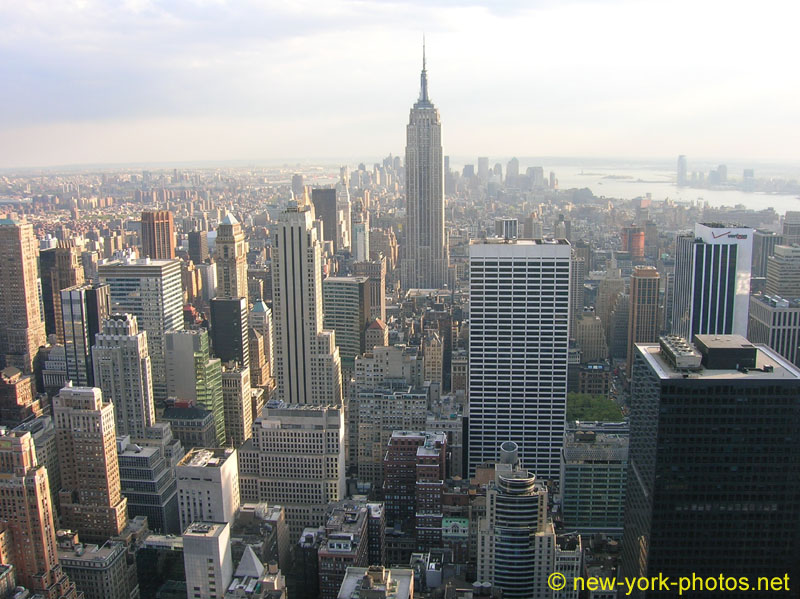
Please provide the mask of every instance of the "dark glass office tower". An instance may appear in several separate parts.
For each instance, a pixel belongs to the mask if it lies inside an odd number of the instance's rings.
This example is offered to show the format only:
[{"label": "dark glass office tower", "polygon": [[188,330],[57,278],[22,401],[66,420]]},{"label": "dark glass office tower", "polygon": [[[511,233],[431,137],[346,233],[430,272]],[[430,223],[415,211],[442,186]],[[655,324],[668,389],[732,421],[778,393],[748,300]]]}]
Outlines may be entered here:
[{"label": "dark glass office tower", "polygon": [[210,305],[211,325],[210,334],[214,355],[224,363],[235,361],[243,368],[249,367],[248,306],[246,298],[240,297],[238,298],[215,298],[211,300]]},{"label": "dark glass office tower", "polygon": [[[753,345],[739,335],[697,335],[693,345],[678,337],[661,338],[659,344],[636,344],[631,393],[630,447],[627,483],[622,576],[701,576],[749,577],[754,584],[758,577],[782,577],[787,574],[795,586],[800,583],[798,539],[800,521],[800,370],[769,348]],[[761,597],[780,593],[726,590],[720,594],[709,590],[687,596]],[[676,589],[661,593],[639,593],[639,597],[676,597]]]},{"label": "dark glass office tower", "polygon": [[208,232],[204,230],[192,231],[188,233],[188,251],[190,259],[196,264],[202,264],[209,256],[209,250],[207,237]]},{"label": "dark glass office tower", "polygon": [[105,284],[99,285],[84,284],[65,289],[60,292],[61,300],[61,319],[66,357],[67,377],[75,386],[94,386],[94,374],[91,350],[95,343],[95,337],[100,332],[103,321],[111,315],[109,286]]},{"label": "dark glass office tower", "polygon": [[336,189],[312,189],[311,193],[315,214],[315,218],[323,221],[323,237],[324,241],[331,241],[334,247],[334,251],[338,251],[337,242],[337,204]]}]

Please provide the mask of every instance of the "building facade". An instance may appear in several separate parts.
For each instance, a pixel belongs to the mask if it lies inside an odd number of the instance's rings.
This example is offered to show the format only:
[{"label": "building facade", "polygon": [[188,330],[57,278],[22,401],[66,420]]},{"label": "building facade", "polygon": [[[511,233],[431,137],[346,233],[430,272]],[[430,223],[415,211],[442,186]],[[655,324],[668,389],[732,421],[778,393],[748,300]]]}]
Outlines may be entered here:
[{"label": "building facade", "polygon": [[474,475],[477,465],[495,461],[498,446],[504,439],[517,443],[522,464],[544,480],[557,480],[564,433],[566,408],[570,270],[570,247],[567,241],[517,240],[509,243],[503,242],[473,243],[470,248],[469,407],[469,475]]},{"label": "building facade", "polygon": [[167,398],[165,355],[165,336],[168,331],[183,330],[181,271],[180,261],[176,260],[127,259],[122,261],[113,261],[99,265],[98,270],[101,282],[109,284],[112,310],[121,313],[128,313],[136,316],[139,328],[147,333],[148,348],[151,361],[154,399],[159,402]]},{"label": "building facade", "polygon": [[403,288],[442,288],[447,282],[449,259],[444,216],[445,211],[443,159],[440,116],[438,111],[429,99],[427,73],[423,48],[423,67],[420,79],[420,93],[418,101],[412,107],[407,129],[405,166],[406,182],[406,220],[404,254],[401,277]]},{"label": "building facade", "polygon": [[341,500],[345,494],[345,474],[344,467],[345,429],[342,409],[336,406],[293,405],[288,406],[275,402],[266,406],[262,415],[254,424],[252,437],[239,450],[241,496],[243,501],[276,503],[285,506],[287,522],[292,538],[298,538],[305,526],[319,526],[325,523],[325,511],[329,502]]},{"label": "building facade", "polygon": [[233,523],[234,517],[240,505],[239,473],[238,468],[238,455],[235,449],[216,449],[194,448],[188,452],[177,465],[176,470],[178,502],[181,529],[185,530],[193,522]]},{"label": "building facade", "polygon": [[45,327],[41,314],[38,286],[39,273],[37,264],[38,246],[31,224],[7,219],[0,219],[0,254],[3,258],[0,262],[0,354],[1,366],[13,366],[27,373],[32,372],[34,358],[40,346],[45,345],[46,340]]},{"label": "building facade", "polygon": [[[800,407],[800,370],[766,346],[755,346],[739,335],[698,335],[693,345],[680,338],[662,338],[658,344],[637,344],[631,392],[630,444],[621,571],[622,576],[680,576],[685,571],[701,577],[725,575],[735,577],[796,577],[800,558],[795,540],[800,520],[797,503],[789,498],[797,495],[800,465],[794,458],[800,430],[796,425]],[[724,593],[733,597],[751,596],[753,592]],[[674,596],[669,593],[647,593],[647,597]]]},{"label": "building facade", "polygon": [[117,455],[114,404],[104,401],[100,388],[73,387],[68,383],[53,400],[53,412],[62,483],[62,488],[59,494],[62,526],[78,532],[84,540],[101,543],[113,536],[118,536],[127,524],[127,500],[121,493],[119,465]]},{"label": "building facade", "polygon": [[94,379],[98,387],[102,390],[104,398],[113,404],[116,421],[116,433],[120,436],[129,435],[135,438],[143,438],[147,427],[152,426],[155,422],[155,410],[153,396],[152,374],[146,332],[139,331],[136,317],[129,314],[117,314],[104,321],[102,331],[95,339],[96,343],[92,351],[93,357]]},{"label": "building facade", "polygon": [[272,264],[275,355],[274,373],[277,385],[277,398],[289,404],[340,404],[342,399],[341,363],[334,331],[323,329],[321,248],[313,223],[313,210],[310,206],[292,201],[283,215],[274,239]]},{"label": "building facade", "polygon": [[173,213],[167,210],[151,210],[141,212],[141,241],[142,257],[157,260],[170,260],[175,258],[175,230]]},{"label": "building facade", "polygon": [[693,234],[679,234],[676,241],[675,290],[673,304],[672,333],[691,340],[695,334],[731,334],[746,335],[747,329],[753,237],[753,229],[714,223],[696,223]]}]

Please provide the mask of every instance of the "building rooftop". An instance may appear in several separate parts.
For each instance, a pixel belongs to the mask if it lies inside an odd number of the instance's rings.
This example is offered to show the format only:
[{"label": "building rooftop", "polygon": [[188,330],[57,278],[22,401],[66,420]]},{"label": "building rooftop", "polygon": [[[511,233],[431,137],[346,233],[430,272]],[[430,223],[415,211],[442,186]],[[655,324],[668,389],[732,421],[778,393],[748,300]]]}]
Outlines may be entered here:
[{"label": "building rooftop", "polygon": [[330,276],[325,279],[325,282],[334,283],[364,283],[369,281],[369,277],[365,276]]},{"label": "building rooftop", "polygon": [[751,300],[753,300],[766,305],[772,308],[781,309],[800,309],[800,298],[788,299],[775,295],[773,296],[765,294],[759,294],[757,295],[751,296]]},{"label": "building rooftop", "polygon": [[178,467],[211,468],[219,468],[235,453],[235,449],[227,448],[194,448],[188,452],[178,464]]},{"label": "building rooftop", "polygon": [[409,599],[413,597],[413,588],[414,572],[410,569],[387,569],[381,566],[370,566],[369,568],[359,567],[348,567],[338,595],[338,599],[358,599],[362,597],[373,599]]},{"label": "building rooftop", "polygon": [[194,522],[183,533],[184,538],[189,537],[201,537],[208,538],[217,537],[222,534],[227,524],[222,523]]},{"label": "building rooftop", "polygon": [[60,543],[58,549],[58,557],[60,562],[67,567],[73,566],[74,567],[85,565],[94,568],[99,568],[106,567],[115,561],[119,556],[125,552],[124,544],[119,542],[107,542],[101,546],[93,544],[88,544],[78,543],[71,546]]},{"label": "building rooftop", "polygon": [[176,535],[168,535],[148,534],[148,536],[143,539],[142,543],[144,547],[159,548],[174,550],[183,550],[183,537]]},{"label": "building rooftop", "polygon": [[178,420],[203,420],[207,418],[212,419],[214,414],[210,411],[196,406],[189,406],[187,407],[166,407],[163,414],[163,419]]},{"label": "building rooftop", "polygon": [[219,224],[222,225],[233,225],[240,224],[239,222],[232,213],[228,212],[224,218]]},{"label": "building rooftop", "polygon": [[620,462],[627,460],[628,456],[629,435],[599,433],[592,431],[569,431],[566,436],[563,451],[563,457],[566,462],[588,463],[602,461]]},{"label": "building rooftop", "polygon": [[251,312],[260,313],[264,313],[268,311],[268,307],[263,300],[260,299],[255,301],[252,308],[251,307]]},{"label": "building rooftop", "polygon": [[[635,344],[645,359],[661,379],[670,379],[737,380],[743,382],[750,380],[791,380],[800,379],[800,370],[771,349],[763,345],[754,345],[739,335],[696,335],[695,349],[702,355],[702,365],[695,370],[691,371],[675,367],[664,353],[659,344]],[[740,366],[745,360],[752,366]],[[737,360],[740,365],[737,369],[735,364]],[[721,364],[728,367],[715,367]]]},{"label": "building rooftop", "polygon": [[126,258],[123,260],[112,260],[106,261],[98,265],[98,269],[104,270],[119,267],[142,267],[161,268],[173,265],[180,267],[180,259],[163,259],[141,258]]},{"label": "building rooftop", "polygon": [[471,245],[479,245],[483,244],[498,245],[519,245],[523,246],[538,245],[570,245],[570,242],[566,239],[553,239],[549,238],[539,239],[524,239],[514,238],[508,239],[500,237],[491,237],[484,239],[475,239],[470,241]]},{"label": "building rooftop", "polygon": [[130,457],[149,458],[155,454],[161,452],[160,448],[149,446],[141,446],[135,443],[131,443],[129,437],[117,437],[117,453],[119,457]]}]

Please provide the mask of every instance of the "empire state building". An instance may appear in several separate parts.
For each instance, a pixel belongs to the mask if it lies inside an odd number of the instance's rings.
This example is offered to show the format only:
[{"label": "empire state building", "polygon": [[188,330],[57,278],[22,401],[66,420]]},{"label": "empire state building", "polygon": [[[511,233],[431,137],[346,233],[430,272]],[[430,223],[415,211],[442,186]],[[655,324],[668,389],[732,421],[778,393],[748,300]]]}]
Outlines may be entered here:
[{"label": "empire state building", "polygon": [[403,288],[442,288],[447,281],[448,265],[448,255],[444,221],[444,191],[443,158],[441,138],[441,125],[439,112],[428,98],[427,74],[425,66],[425,51],[423,43],[423,66],[421,74],[419,100],[412,106],[407,132],[406,158],[405,163],[407,204],[406,211],[406,241],[401,273]]}]

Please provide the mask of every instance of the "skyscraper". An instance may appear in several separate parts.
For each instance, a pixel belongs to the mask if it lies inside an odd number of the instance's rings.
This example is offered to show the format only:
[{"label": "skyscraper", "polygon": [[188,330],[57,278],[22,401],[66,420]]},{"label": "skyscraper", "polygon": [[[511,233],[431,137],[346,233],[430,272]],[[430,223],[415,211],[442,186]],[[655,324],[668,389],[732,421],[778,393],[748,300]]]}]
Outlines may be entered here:
[{"label": "skyscraper", "polygon": [[687,174],[687,160],[685,155],[679,155],[677,162],[677,186],[683,186],[687,185],[688,181]]},{"label": "skyscraper", "polygon": [[60,312],[57,320],[61,322],[62,342],[66,352],[67,379],[77,386],[94,386],[92,347],[104,321],[110,314],[110,291],[108,285],[96,285],[86,284],[63,289],[60,293]]},{"label": "skyscraper", "polygon": [[153,210],[151,211],[143,211],[141,217],[141,241],[142,257],[157,260],[170,260],[175,258],[175,231],[172,211],[164,210]]},{"label": "skyscraper", "polygon": [[240,447],[246,440],[252,436],[253,412],[252,397],[250,379],[250,371],[248,367],[234,366],[236,367],[223,367],[222,378],[222,390],[224,410],[226,445],[230,447]]},{"label": "skyscraper", "polygon": [[74,599],[76,595],[74,586],[62,571],[58,559],[53,511],[47,469],[37,461],[33,439],[29,432],[0,430],[0,492],[4,500],[0,503],[0,538],[0,563],[14,565],[17,583],[44,597],[57,597],[61,599]]},{"label": "skyscraper", "polygon": [[469,476],[474,475],[477,464],[495,461],[498,445],[507,440],[517,443],[522,465],[545,480],[558,480],[560,455],[565,428],[571,247],[566,240],[489,240],[484,243],[473,243],[470,247],[469,408]]},{"label": "skyscraper", "polygon": [[274,239],[272,265],[275,354],[274,372],[277,385],[277,398],[289,404],[341,404],[342,398],[341,364],[334,331],[323,329],[321,262],[321,248],[313,222],[313,210],[308,204],[299,204],[292,199],[283,215]]},{"label": "skyscraper", "polygon": [[248,320],[248,303],[246,297],[235,297],[229,298],[220,297],[210,300],[210,320],[211,324],[210,335],[214,354],[224,362],[236,362],[243,368],[248,368],[250,359],[249,351]]},{"label": "skyscraper", "polygon": [[631,285],[628,326],[627,373],[630,377],[634,354],[633,350],[636,343],[653,343],[657,342],[660,330],[659,307],[659,299],[660,279],[658,271],[653,267],[644,266],[635,267],[631,277]]},{"label": "skyscraper", "polygon": [[338,251],[337,220],[337,193],[336,189],[326,189],[314,188],[311,193],[312,201],[314,208],[315,217],[323,222],[323,237],[324,241],[329,241],[333,243],[334,252]]},{"label": "skyscraper", "polygon": [[547,502],[548,492],[546,486],[537,480],[536,475],[520,466],[517,445],[507,440],[500,445],[500,460],[496,463],[494,481],[487,487],[487,504],[486,517],[480,520],[478,551],[478,579],[488,581],[502,589],[504,597],[523,599],[542,596],[541,591],[546,589],[544,582],[550,572],[541,566],[552,566],[541,559],[549,552],[540,550],[540,539],[547,531]]},{"label": "skyscraper", "polygon": [[241,500],[247,502],[267,502],[285,506],[287,522],[292,538],[297,538],[306,526],[319,526],[325,524],[325,513],[329,502],[341,500],[345,495],[345,426],[341,406],[307,405],[287,406],[277,401],[265,407],[262,416],[253,424],[253,436],[238,450],[240,469],[239,473]]},{"label": "skyscraper", "polygon": [[421,74],[419,100],[412,106],[407,132],[406,157],[405,164],[407,204],[406,209],[405,252],[402,264],[402,283],[404,288],[442,288],[447,281],[449,263],[444,220],[444,183],[440,117],[438,111],[429,99],[425,54],[423,44],[423,66]]},{"label": "skyscraper", "polygon": [[94,378],[95,384],[102,390],[104,398],[113,404],[116,422],[116,434],[120,436],[129,435],[135,439],[145,438],[146,428],[154,425],[155,417],[153,397],[151,364],[149,356],[146,331],[139,331],[136,317],[128,314],[117,314],[104,321],[101,333],[96,336],[93,352]]},{"label": "skyscraper", "polygon": [[757,229],[754,231],[753,240],[753,247],[752,268],[751,277],[765,277],[767,273],[767,260],[774,255],[776,245],[782,244],[782,236],[771,231]]},{"label": "skyscraper", "polygon": [[[56,335],[60,344],[65,344],[63,325],[61,318],[61,291],[80,284],[84,283],[84,271],[80,260],[81,248],[77,247],[73,239],[68,241],[59,241],[57,247],[47,251],[52,254],[52,260],[40,261],[40,266],[49,265],[47,272],[42,269],[40,276],[42,283],[42,297],[46,324],[49,317],[55,318],[54,322]],[[47,313],[52,310],[52,316]]]},{"label": "skyscraper", "polygon": [[355,262],[353,265],[353,274],[356,276],[365,276],[369,278],[368,284],[370,296],[370,314],[373,319],[379,319],[384,322],[386,321],[386,288],[387,258],[384,256],[379,256],[377,260],[373,261]]},{"label": "skyscraper", "polygon": [[166,383],[164,337],[166,332],[183,330],[181,274],[180,260],[131,259],[122,261],[113,261],[99,266],[99,275],[102,282],[109,285],[111,296],[112,311],[136,315],[139,328],[147,332],[148,349],[151,361],[154,397],[158,402],[167,398]]},{"label": "skyscraper", "polygon": [[228,213],[218,226],[215,247],[215,261],[217,265],[217,295],[222,298],[237,298],[242,297],[247,298],[247,263],[246,259],[247,247],[244,234],[240,223],[232,214]]},{"label": "skyscraper", "polygon": [[291,185],[292,193],[296,200],[297,199],[302,198],[305,191],[304,178],[302,174],[296,173],[292,175]]},{"label": "skyscraper", "polygon": [[794,299],[800,298],[800,247],[779,245],[774,247],[774,255],[767,258],[765,292],[769,294]]},{"label": "skyscraper", "polygon": [[193,522],[204,521],[209,522],[232,523],[240,504],[238,457],[236,449],[227,448],[218,449],[194,448],[187,453],[177,465],[176,471],[181,528],[185,529]]},{"label": "skyscraper", "polygon": [[197,231],[190,231],[187,236],[188,238],[188,251],[190,259],[196,264],[202,263],[209,257],[208,238],[208,232],[205,230],[201,230]]},{"label": "skyscraper", "polygon": [[100,389],[87,387],[74,387],[68,383],[53,400],[53,411],[62,483],[60,494],[61,525],[76,531],[87,541],[104,542],[110,537],[119,535],[127,524],[127,500],[121,493],[119,466],[117,456],[114,408],[112,404],[104,401]]},{"label": "skyscraper", "polygon": [[335,247],[337,251],[345,251],[351,249],[352,239],[352,228],[351,215],[352,205],[349,190],[349,175],[346,165],[340,168],[340,179],[335,186],[336,194],[336,212],[337,216],[336,229],[336,242]]},{"label": "skyscraper", "polygon": [[32,372],[33,360],[40,346],[44,345],[46,340],[45,325],[42,321],[38,288],[38,267],[37,262],[38,248],[32,225],[8,219],[0,219],[0,312],[0,366],[15,366],[26,373]]},{"label": "skyscraper", "polygon": [[571,260],[570,299],[570,318],[569,335],[570,339],[574,339],[576,332],[576,323],[583,313],[585,300],[584,286],[587,269],[587,265],[584,258],[580,257],[573,248]]},{"label": "skyscraper", "polygon": [[784,244],[789,245],[800,243],[800,211],[787,211],[784,216],[783,222],[782,235]]},{"label": "skyscraper", "polygon": [[326,328],[334,330],[336,334],[336,340],[342,363],[352,373],[355,357],[365,351],[365,331],[371,317],[369,285],[369,279],[365,277],[328,277],[323,282],[323,301],[324,323]]},{"label": "skyscraper", "polygon": [[747,333],[753,229],[712,223],[696,223],[694,233],[679,234],[676,241],[675,290],[673,304],[672,333],[691,340],[695,334],[737,334],[743,336]]},{"label": "skyscraper", "polygon": [[231,553],[230,528],[229,523],[195,522],[183,532],[183,554],[187,594],[194,599],[223,599],[233,576],[233,561]]},{"label": "skyscraper", "polygon": [[369,259],[370,252],[369,241],[369,212],[364,212],[354,215],[352,226],[352,253],[355,260],[359,262],[364,261]]},{"label": "skyscraper", "polygon": [[172,331],[165,335],[166,365],[166,389],[169,396],[182,400],[194,400],[201,408],[212,411],[217,442],[220,446],[225,444],[224,411],[222,388],[222,374],[221,359],[211,357],[208,336],[205,330],[187,330],[185,331]]},{"label": "skyscraper", "polygon": [[267,377],[273,376],[274,362],[274,346],[273,342],[274,338],[272,310],[262,300],[254,302],[249,314],[249,322],[250,326],[263,336],[264,352],[264,357],[268,366]]},{"label": "skyscraper", "polygon": [[800,365],[800,299],[787,300],[781,297],[762,294],[757,294],[750,297],[748,334],[747,338],[753,343],[758,343],[766,345],[796,365]]},{"label": "skyscraper", "polygon": [[[789,581],[797,579],[800,554],[796,540],[800,527],[800,507],[795,499],[800,491],[800,462],[796,459],[800,430],[797,425],[800,406],[800,371],[768,347],[755,346],[739,335],[697,335],[694,346],[679,338],[661,338],[659,344],[636,344],[631,390],[630,439],[621,576],[683,576],[686,571],[697,577],[749,577],[752,585],[758,577],[789,576]],[[751,592],[724,592],[725,597],[752,597]],[[674,591],[663,593],[647,593],[647,597],[673,597]]]}]

